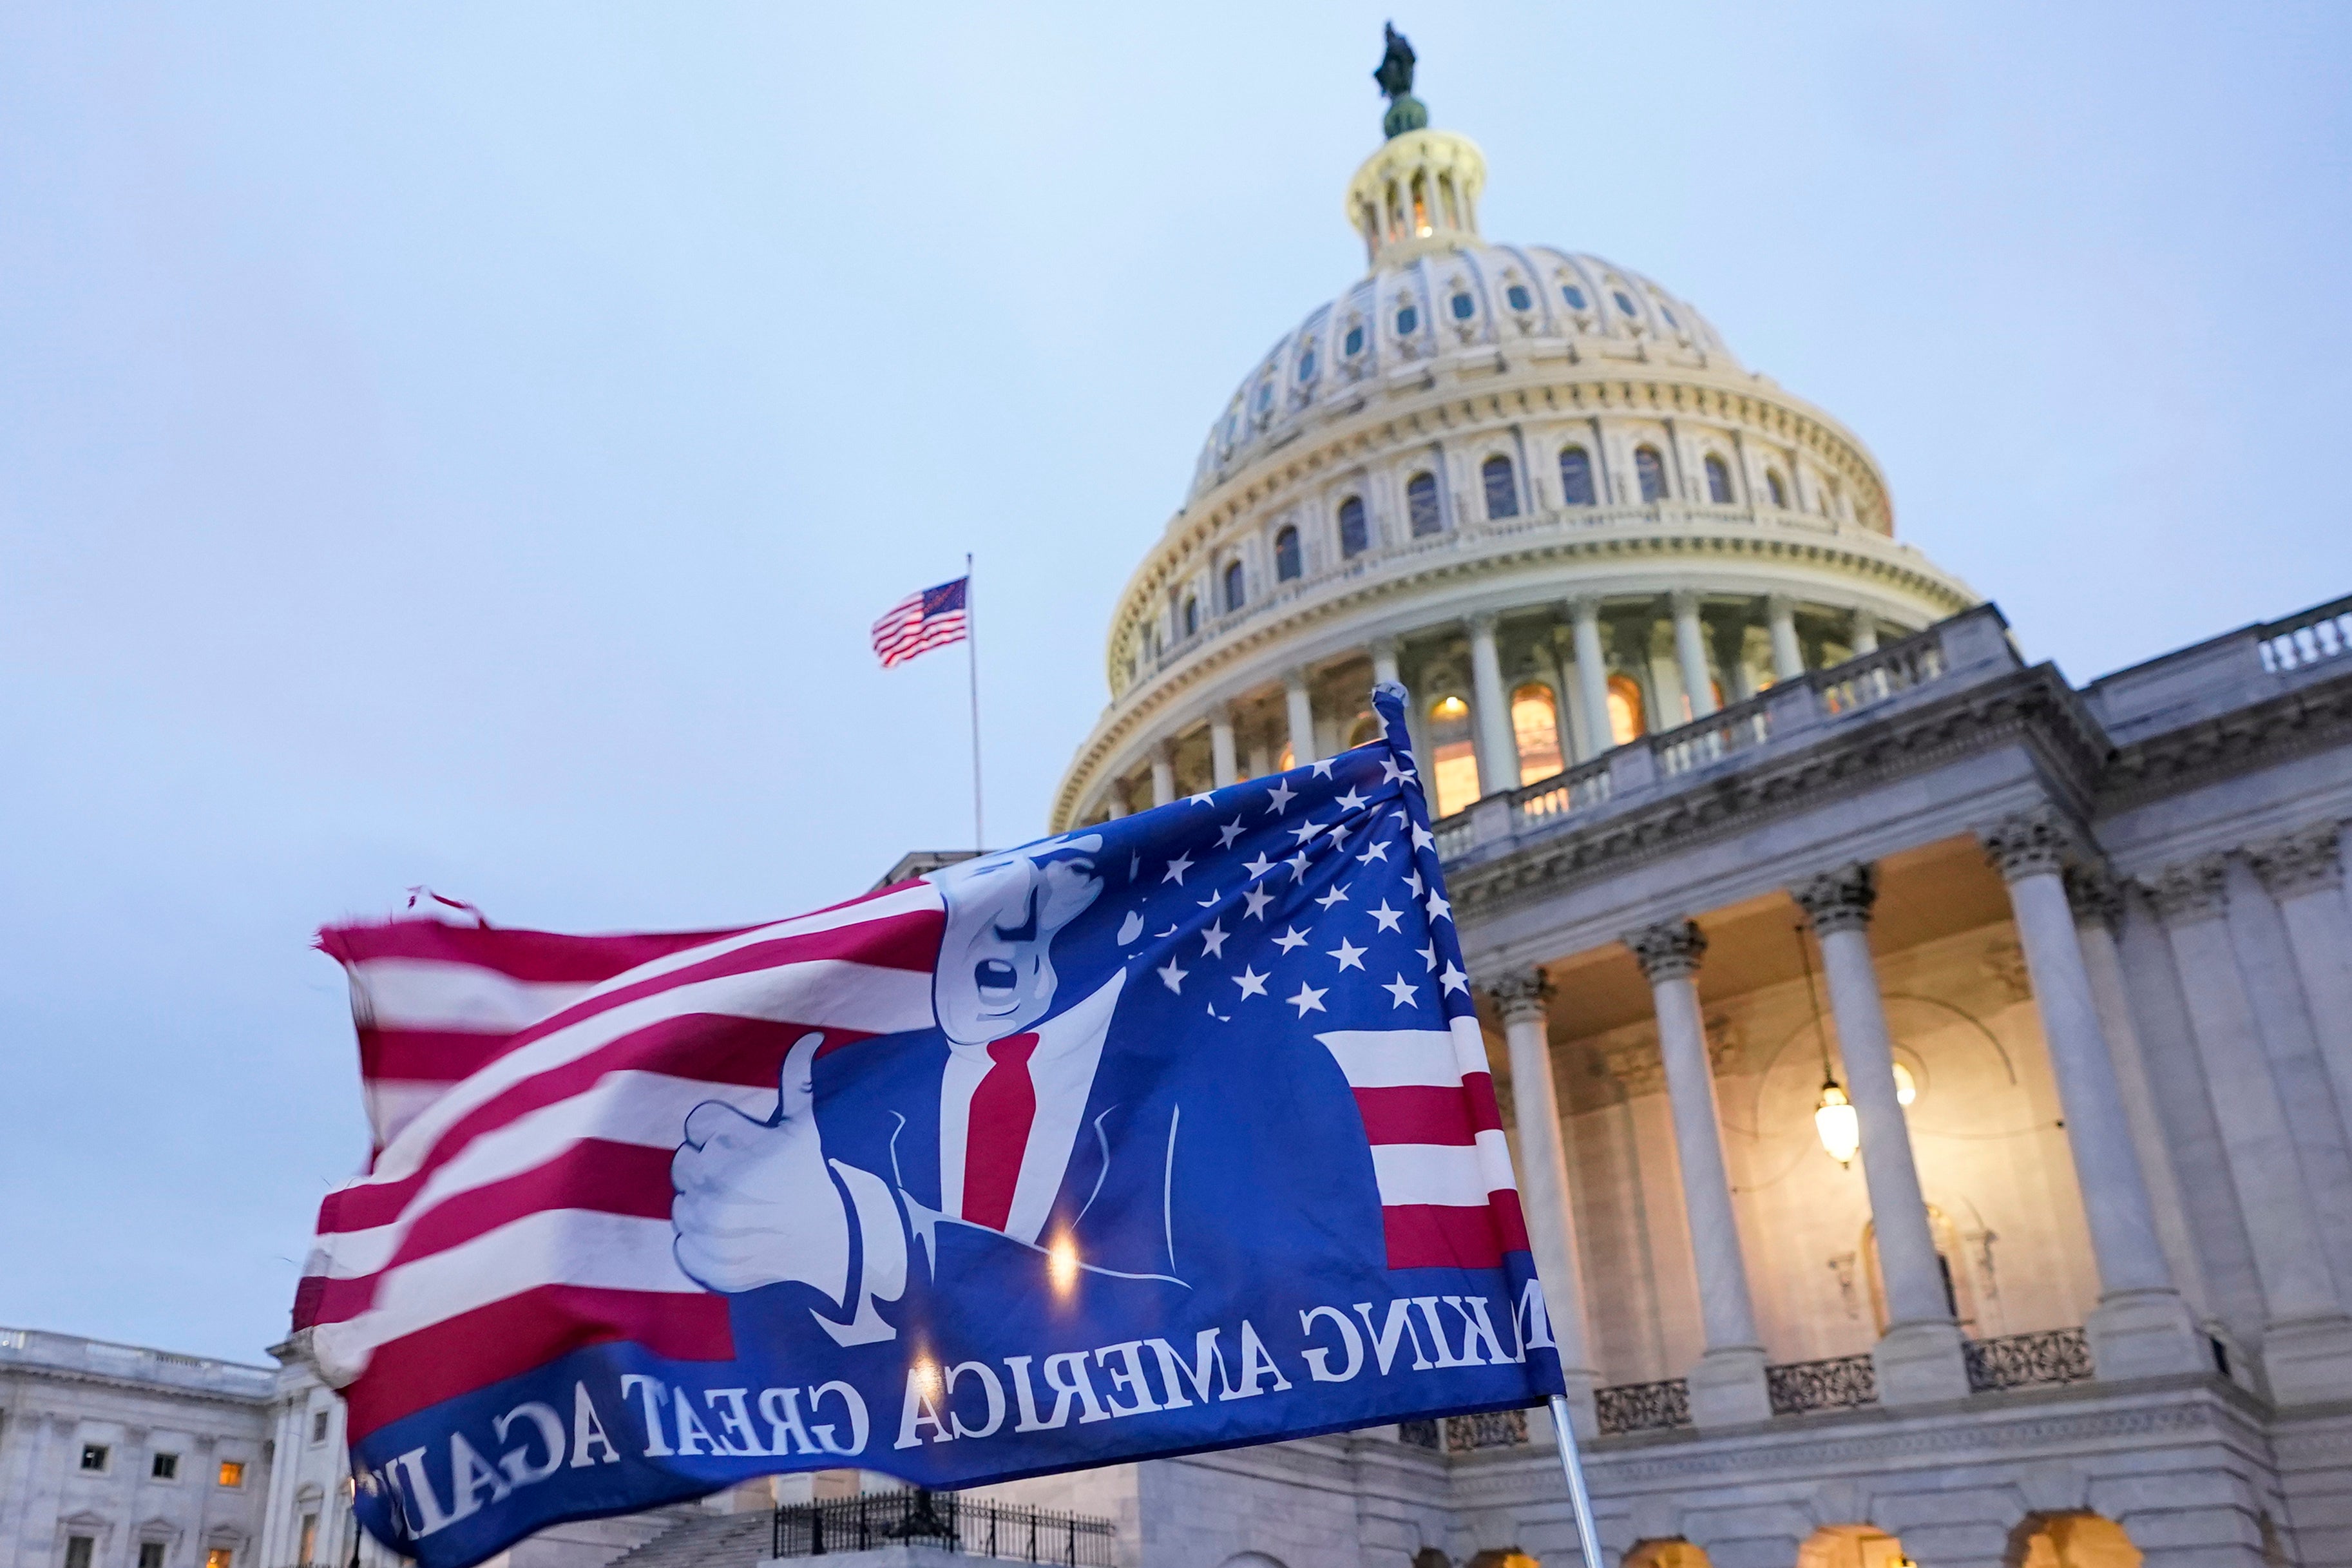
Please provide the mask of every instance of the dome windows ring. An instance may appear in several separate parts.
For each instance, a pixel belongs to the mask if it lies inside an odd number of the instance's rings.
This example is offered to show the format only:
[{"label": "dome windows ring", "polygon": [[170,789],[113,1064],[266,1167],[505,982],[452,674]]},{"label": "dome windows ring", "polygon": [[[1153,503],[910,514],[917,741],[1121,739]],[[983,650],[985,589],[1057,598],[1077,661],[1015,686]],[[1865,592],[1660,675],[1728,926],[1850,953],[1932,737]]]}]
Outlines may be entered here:
[{"label": "dome windows ring", "polygon": [[1533,301],[1531,293],[1524,284],[1515,282],[1508,286],[1506,296],[1509,308],[1514,311],[1526,312],[1532,309]]},{"label": "dome windows ring", "polygon": [[1563,284],[1561,288],[1562,298],[1571,310],[1581,312],[1589,308],[1588,299],[1583,290],[1574,284]]},{"label": "dome windows ring", "polygon": [[1777,470],[1768,469],[1766,475],[1767,487],[1771,505],[1777,509],[1786,510],[1789,505],[1789,496],[1785,483],[1781,476]]},{"label": "dome windows ring", "polygon": [[1410,532],[1414,537],[1423,537],[1441,532],[1444,526],[1437,483],[1433,475],[1424,471],[1413,475],[1407,483],[1406,493]]},{"label": "dome windows ring", "polygon": [[1482,466],[1481,476],[1487,517],[1492,521],[1517,517],[1519,510],[1515,468],[1509,458],[1497,454],[1487,458]]},{"label": "dome windows ring", "polygon": [[1245,580],[1242,563],[1237,560],[1227,564],[1223,575],[1223,610],[1229,614],[1240,610],[1245,603]]},{"label": "dome windows ring", "polygon": [[1197,634],[1199,629],[1199,609],[1197,598],[1188,596],[1182,603],[1181,621],[1183,637],[1189,638]]},{"label": "dome windows ring", "polygon": [[1416,332],[1418,326],[1418,313],[1416,306],[1407,303],[1399,306],[1395,317],[1395,328],[1398,337],[1410,337]]},{"label": "dome windows ring", "polygon": [[1588,452],[1582,447],[1569,447],[1560,452],[1559,464],[1563,504],[1570,506],[1594,506],[1597,502],[1592,467]]},{"label": "dome windows ring", "polygon": [[1338,519],[1340,551],[1343,558],[1352,558],[1364,552],[1370,545],[1368,523],[1364,504],[1360,497],[1349,496],[1340,503]]},{"label": "dome windows ring", "polygon": [[1635,449],[1634,461],[1641,501],[1646,505],[1664,499],[1667,488],[1663,462],[1659,453],[1653,447],[1644,446]]},{"label": "dome windows ring", "polygon": [[1637,307],[1629,294],[1621,289],[1613,292],[1614,301],[1623,315],[1629,318],[1636,318],[1639,313]]},{"label": "dome windows ring", "polygon": [[1457,321],[1468,321],[1475,314],[1475,302],[1472,295],[1465,291],[1457,291],[1451,296],[1450,306],[1453,316]]},{"label": "dome windows ring", "polygon": [[1717,505],[1728,505],[1735,503],[1728,467],[1719,456],[1709,454],[1705,458],[1703,467],[1709,502]]},{"label": "dome windows ring", "polygon": [[1275,542],[1275,555],[1276,577],[1279,582],[1296,581],[1304,574],[1300,535],[1296,526],[1286,526],[1277,533]]},{"label": "dome windows ring", "polygon": [[1344,352],[1347,356],[1351,358],[1360,353],[1364,346],[1364,329],[1360,323],[1350,327],[1344,340]]}]

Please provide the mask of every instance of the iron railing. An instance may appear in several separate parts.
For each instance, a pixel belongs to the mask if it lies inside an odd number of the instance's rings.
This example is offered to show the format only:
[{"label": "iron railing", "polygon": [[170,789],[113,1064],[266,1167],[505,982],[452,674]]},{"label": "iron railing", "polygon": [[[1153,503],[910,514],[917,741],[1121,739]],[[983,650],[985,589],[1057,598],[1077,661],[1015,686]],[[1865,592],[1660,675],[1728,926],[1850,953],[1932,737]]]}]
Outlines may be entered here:
[{"label": "iron railing", "polygon": [[1074,1568],[1113,1568],[1116,1528],[1110,1520],[982,1500],[968,1500],[957,1493],[915,1489],[778,1507],[772,1518],[771,1555],[779,1559],[865,1551],[897,1543],[919,1543],[964,1554]]},{"label": "iron railing", "polygon": [[1669,1429],[1692,1425],[1687,1379],[1677,1378],[1649,1383],[1601,1388],[1594,1394],[1600,1435],[1617,1436],[1639,1431]]},{"label": "iron railing", "polygon": [[1774,1415],[1790,1415],[1820,1410],[1849,1408],[1878,1402],[1874,1365],[1871,1355],[1863,1354],[1767,1366],[1766,1373],[1769,1408]]},{"label": "iron railing", "polygon": [[1436,1419],[1408,1420],[1399,1424],[1399,1441],[1433,1451],[1461,1453],[1481,1449],[1525,1445],[1528,1440],[1526,1411],[1507,1410]]},{"label": "iron railing", "polygon": [[1971,1392],[1984,1392],[2032,1385],[2061,1384],[2090,1379],[2095,1373],[2084,1330],[2068,1328],[1963,1342],[1963,1351]]}]

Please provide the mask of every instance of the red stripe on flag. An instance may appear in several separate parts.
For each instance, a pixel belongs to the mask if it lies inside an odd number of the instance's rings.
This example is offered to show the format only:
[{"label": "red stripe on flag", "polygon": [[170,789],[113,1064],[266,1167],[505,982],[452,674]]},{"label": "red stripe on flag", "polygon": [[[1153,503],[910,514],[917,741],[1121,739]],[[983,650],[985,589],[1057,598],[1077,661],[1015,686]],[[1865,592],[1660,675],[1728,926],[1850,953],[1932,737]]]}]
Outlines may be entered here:
[{"label": "red stripe on flag", "polygon": [[[1436,1267],[1481,1269],[1499,1267],[1507,1238],[1501,1233],[1497,1204],[1486,1206],[1413,1205],[1384,1205],[1381,1212],[1390,1268]],[[1515,1249],[1525,1249],[1526,1242],[1522,1234]],[[1511,1194],[1513,1213],[1517,1213],[1516,1194]]]},{"label": "red stripe on flag", "polygon": [[587,1345],[626,1341],[640,1344],[657,1355],[686,1361],[725,1361],[734,1355],[727,1298],[555,1285],[541,1287],[457,1316],[376,1348],[365,1373],[345,1390],[352,1438],[356,1440],[391,1422],[436,1404],[527,1372]]},{"label": "red stripe on flag", "polygon": [[1410,1143],[1473,1146],[1477,1131],[1500,1129],[1490,1089],[1482,1118],[1476,1100],[1457,1088],[1436,1086],[1357,1088],[1353,1091],[1370,1143],[1376,1145]]},{"label": "red stripe on flag", "polygon": [[597,983],[656,959],[757,928],[642,935],[574,936],[530,931],[447,926],[423,920],[327,928],[320,933],[319,947],[344,963],[387,958],[420,959],[471,964],[526,983]]},{"label": "red stripe on flag", "polygon": [[406,1080],[454,1085],[512,1048],[512,1037],[500,1034],[365,1027],[358,1030],[362,1076],[365,1080]]}]

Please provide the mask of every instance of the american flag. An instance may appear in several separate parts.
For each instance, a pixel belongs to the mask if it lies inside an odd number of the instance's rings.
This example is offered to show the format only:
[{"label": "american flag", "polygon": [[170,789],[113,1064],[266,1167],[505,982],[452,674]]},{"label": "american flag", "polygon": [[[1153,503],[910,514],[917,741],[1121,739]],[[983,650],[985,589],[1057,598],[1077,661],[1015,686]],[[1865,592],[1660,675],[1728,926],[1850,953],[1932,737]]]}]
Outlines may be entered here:
[{"label": "american flag", "polygon": [[873,648],[886,669],[934,648],[964,640],[967,636],[967,592],[970,580],[968,576],[922,590],[896,605],[874,624],[872,630]]}]

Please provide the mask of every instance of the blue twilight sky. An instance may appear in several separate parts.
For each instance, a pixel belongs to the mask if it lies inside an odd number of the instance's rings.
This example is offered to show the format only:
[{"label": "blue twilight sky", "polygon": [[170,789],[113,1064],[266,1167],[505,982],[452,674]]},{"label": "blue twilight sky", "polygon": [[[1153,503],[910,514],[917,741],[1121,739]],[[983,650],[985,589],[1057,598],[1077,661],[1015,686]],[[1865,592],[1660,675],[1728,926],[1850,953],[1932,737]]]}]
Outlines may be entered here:
[{"label": "blue twilight sky", "polygon": [[[992,838],[1025,837],[1104,697],[1100,643],[1113,595],[1181,498],[1202,434],[1255,355],[1361,268],[1339,196],[1378,136],[1380,5],[1034,6],[79,5],[26,0],[0,10],[0,1321],[251,1359],[278,1333],[316,1200],[362,1146],[343,987],[309,933],[425,881],[512,923],[583,929],[705,925],[778,916],[858,891],[908,847],[963,844],[970,826],[961,656],[878,672],[865,631],[879,609],[978,554]],[[1488,237],[1588,248],[1652,275],[1707,310],[1739,356],[1850,424],[1885,465],[1902,533],[2003,605],[2027,648],[2078,679],[2352,589],[2346,527],[2352,8],[1969,1],[1953,5],[1438,6],[1394,13],[1423,55],[1420,96],[1489,154]]]}]

